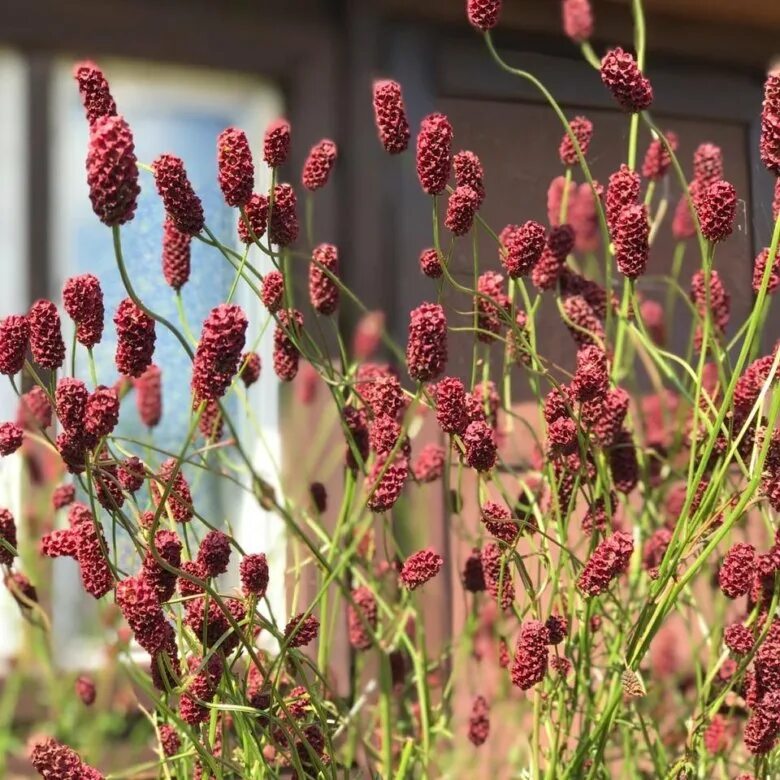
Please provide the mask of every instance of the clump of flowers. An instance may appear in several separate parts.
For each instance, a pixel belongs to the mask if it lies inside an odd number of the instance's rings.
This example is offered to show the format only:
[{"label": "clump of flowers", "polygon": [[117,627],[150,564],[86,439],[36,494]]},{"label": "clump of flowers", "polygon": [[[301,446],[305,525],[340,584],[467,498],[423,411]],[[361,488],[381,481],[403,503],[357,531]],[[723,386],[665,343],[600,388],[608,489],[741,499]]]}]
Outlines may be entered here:
[{"label": "clump of flowers", "polygon": [[[258,140],[231,126],[216,138],[214,192],[221,192],[227,239],[212,226],[181,159],[157,149],[153,161],[137,161],[133,133],[97,64],[82,61],[74,71],[88,126],[86,181],[94,213],[112,234],[116,268],[70,277],[62,287],[63,323],[53,296],[0,319],[0,367],[20,401],[0,424],[4,473],[27,476],[21,507],[13,490],[0,510],[2,580],[30,633],[69,630],[72,617],[51,594],[51,565],[73,568],[100,613],[96,627],[111,674],[73,672],[45,727],[59,738],[35,737],[27,758],[40,776],[65,780],[103,777],[87,760],[118,774],[112,750],[100,750],[105,709],[130,714],[162,777],[431,777],[471,771],[474,750],[509,741],[499,772],[569,779],[635,771],[683,776],[774,777],[780,736],[780,624],[777,619],[780,537],[774,531],[780,506],[780,356],[769,326],[778,280],[779,225],[756,257],[744,290],[734,288],[722,248],[736,239],[741,193],[724,178],[724,150],[704,137],[688,161],[678,158],[677,119],[663,133],[654,122],[640,2],[632,4],[638,35],[631,50],[607,46],[600,62],[591,43],[596,23],[589,0],[561,0],[562,31],[586,58],[581,77],[604,85],[625,116],[627,144],[610,144],[610,123],[564,111],[534,75],[507,65],[493,43],[506,4],[496,0],[468,0],[463,19],[506,73],[534,81],[561,129],[537,140],[555,166],[541,188],[519,178],[537,204],[526,213],[491,190],[497,152],[477,133],[473,150],[455,147],[461,121],[434,109],[419,125],[413,161],[404,155],[413,140],[401,82],[385,77],[366,89],[363,118],[377,126],[372,156],[416,171],[431,228],[408,257],[386,257],[386,228],[368,248],[319,235],[321,194],[341,162],[363,164],[326,137],[306,151],[288,120],[274,120]],[[125,266],[121,239],[147,183],[159,193],[158,260],[178,317],[158,313]],[[374,256],[416,279],[408,309],[371,310],[348,284]],[[758,150],[768,171],[780,172],[780,83],[774,74],[766,80]],[[211,311],[194,327],[189,296],[204,268],[192,246],[225,264],[233,283],[212,285]],[[11,667],[32,669],[40,686],[66,673],[43,669],[61,649],[47,639]],[[290,159],[306,159],[296,184],[282,180]],[[185,373],[168,368],[172,347],[192,361]],[[592,179],[595,146],[609,181]],[[106,320],[102,287],[111,281],[111,317]],[[664,235],[677,242],[672,257],[657,244]],[[777,219],[775,202],[753,204]],[[279,421],[268,393],[281,392]]]}]

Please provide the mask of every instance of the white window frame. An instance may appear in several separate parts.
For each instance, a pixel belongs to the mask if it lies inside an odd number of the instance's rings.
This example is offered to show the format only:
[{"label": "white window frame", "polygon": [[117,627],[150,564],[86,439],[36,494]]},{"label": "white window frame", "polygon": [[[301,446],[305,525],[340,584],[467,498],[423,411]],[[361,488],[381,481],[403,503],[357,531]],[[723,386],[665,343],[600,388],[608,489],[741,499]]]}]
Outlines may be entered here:
[{"label": "white window frame", "polygon": [[[28,243],[27,239],[28,165],[27,139],[28,133],[27,101],[29,74],[24,58],[12,51],[0,49],[0,103],[4,108],[0,117],[0,206],[0,233],[3,237],[3,282],[0,286],[0,318],[25,312],[28,304]],[[16,519],[19,541],[24,537],[22,484],[23,478],[23,456],[18,452],[0,459],[0,506],[9,509]],[[0,587],[0,624],[4,627],[0,634],[0,673],[4,673],[10,660],[21,648],[23,625],[18,605],[5,587]],[[0,422],[15,419],[18,401],[9,380],[5,376],[0,384]]]}]

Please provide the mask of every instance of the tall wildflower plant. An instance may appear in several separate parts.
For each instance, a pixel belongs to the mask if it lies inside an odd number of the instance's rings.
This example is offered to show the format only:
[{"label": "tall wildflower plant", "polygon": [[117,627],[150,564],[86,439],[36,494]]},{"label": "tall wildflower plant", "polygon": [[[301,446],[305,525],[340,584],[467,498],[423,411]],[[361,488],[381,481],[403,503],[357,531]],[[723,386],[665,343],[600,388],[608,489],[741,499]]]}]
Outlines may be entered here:
[{"label": "tall wildflower plant", "polygon": [[[780,539],[774,540],[780,503],[780,350],[760,347],[772,295],[780,285],[780,219],[754,263],[752,308],[743,322],[730,321],[730,294],[718,269],[718,249],[732,232],[740,193],[723,176],[722,150],[702,138],[689,173],[676,155],[677,139],[654,124],[641,2],[634,0],[634,51],[614,47],[598,57],[589,42],[594,22],[588,0],[562,0],[562,26],[626,116],[628,147],[604,185],[593,180],[587,153],[598,128],[586,116],[568,116],[535,75],[506,65],[490,37],[500,21],[502,0],[467,0],[466,15],[498,67],[537,89],[561,123],[561,174],[549,189],[547,225],[517,215],[517,224],[489,226],[481,214],[491,178],[474,152],[457,148],[457,128],[440,112],[425,117],[413,139],[400,83],[384,78],[372,90],[379,144],[392,156],[412,156],[432,213],[430,246],[420,248],[419,269],[430,280],[427,299],[409,314],[407,343],[397,345],[339,276],[352,259],[311,235],[311,211],[340,159],[336,143],[325,138],[310,148],[299,185],[278,180],[296,134],[285,119],[268,126],[262,152],[272,176],[268,192],[255,192],[255,162],[244,131],[227,127],[216,140],[219,188],[235,214],[236,236],[215,236],[182,160],[164,152],[148,165],[136,160],[133,133],[98,66],[85,61],[74,69],[90,130],[86,178],[95,215],[112,232],[116,263],[127,294],[114,312],[105,312],[99,279],[88,273],[65,282],[62,304],[76,331],[68,355],[58,306],[44,299],[0,321],[0,370],[20,393],[18,419],[0,424],[0,454],[9,455],[30,441],[52,450],[74,478],[50,491],[63,522],[36,540],[40,556],[74,558],[86,593],[122,612],[123,656],[138,695],[151,750],[118,777],[452,777],[478,774],[467,754],[495,750],[502,773],[536,780],[623,777],[772,777],[780,771],[780,623],[777,618]],[[311,485],[271,488],[242,445],[228,399],[254,384],[264,370],[307,388],[316,380],[327,386],[339,425],[329,461],[338,464],[338,492],[326,470]],[[189,279],[191,243],[202,242],[236,273],[230,292],[193,335],[182,307],[179,326],[160,316],[137,294],[123,257],[122,226],[133,219],[141,186],[156,188],[166,213],[161,249],[164,277],[176,296]],[[280,516],[297,551],[294,575],[314,578],[313,598],[275,615],[267,596],[273,570],[265,553],[246,553],[227,528],[200,511],[185,463],[242,486],[259,506]],[[438,484],[452,537],[471,550],[458,574],[469,617],[439,654],[431,654],[425,639],[426,589],[451,566],[452,548],[407,544],[394,511],[399,501],[429,483]],[[114,432],[122,405],[133,403],[151,432],[164,414],[155,339],[169,330],[191,361],[189,424],[174,452],[150,446],[136,456]],[[90,764],[110,760],[94,743],[66,744],[56,734],[31,738],[28,759],[42,777],[69,780],[108,777]],[[0,560],[8,588],[38,633],[51,623],[18,559],[16,517],[0,508]],[[558,367],[537,349],[539,304],[554,300],[574,358],[573,372]],[[771,75],[761,111],[761,160],[772,174],[780,174],[780,76]],[[644,295],[644,282],[655,266],[654,241],[666,229],[678,242],[663,304]],[[328,320],[346,307],[364,314],[350,350],[338,332],[338,355],[328,354],[323,336]],[[91,352],[114,323],[118,382],[97,376]],[[676,621],[674,641],[690,658],[687,676],[650,651]],[[456,377],[449,366],[451,332],[472,335],[472,371]],[[348,694],[332,678],[337,625],[353,653]],[[683,306],[693,318],[688,348],[678,355],[666,343]],[[513,406],[512,372],[517,366],[536,403],[527,420]],[[473,281],[460,282],[451,270],[455,246],[473,246]],[[269,327],[273,334],[273,366],[262,366],[248,335]],[[240,286],[259,298],[265,314],[254,323],[233,299]],[[504,457],[512,438],[525,441],[534,458],[519,469]],[[81,676],[73,692],[88,707],[102,694],[93,679]],[[296,267],[307,269],[311,315],[301,312]],[[129,538],[136,558],[119,561],[115,544],[118,529]],[[88,351],[90,377],[74,376],[78,350]],[[633,380],[640,365],[653,390],[641,398]],[[420,416],[436,426],[438,439],[422,443]],[[640,161],[637,135],[644,124],[653,140]],[[479,234],[496,244],[491,257],[476,255]],[[222,586],[230,561],[237,562],[238,585]],[[683,195],[669,205],[669,180],[678,179]],[[688,280],[682,276],[683,254],[695,265]],[[298,507],[282,496],[303,493],[308,497]],[[258,635],[272,639],[273,650],[260,650]],[[464,652],[481,672],[465,673]],[[472,511],[462,499],[467,490],[478,499]],[[401,273],[418,273],[415,257]],[[339,519],[326,530],[326,511]],[[263,275],[259,257],[274,267]]]}]

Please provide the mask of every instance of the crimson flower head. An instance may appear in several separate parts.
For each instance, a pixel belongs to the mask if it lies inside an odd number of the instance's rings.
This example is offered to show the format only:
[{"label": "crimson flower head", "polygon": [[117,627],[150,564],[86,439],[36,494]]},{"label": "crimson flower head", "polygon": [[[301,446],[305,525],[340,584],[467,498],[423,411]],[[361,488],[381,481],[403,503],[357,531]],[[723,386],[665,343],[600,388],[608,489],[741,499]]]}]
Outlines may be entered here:
[{"label": "crimson flower head", "polygon": [[24,361],[30,333],[28,319],[22,315],[9,315],[0,322],[0,373],[11,376],[21,371],[24,365]]},{"label": "crimson flower head", "polygon": [[467,14],[469,22],[471,25],[482,32],[486,32],[494,28],[498,23],[502,7],[502,0],[467,0]]},{"label": "crimson flower head", "polygon": [[281,308],[284,298],[284,278],[281,272],[277,270],[272,270],[267,273],[263,280],[261,295],[262,303],[271,314],[276,313]]},{"label": "crimson flower head", "polygon": [[481,342],[490,343],[493,339],[494,335],[499,333],[501,326],[500,310],[510,310],[509,299],[504,291],[504,276],[494,271],[486,271],[480,275],[477,281],[477,296],[475,296],[475,305],[478,316],[477,324],[478,330],[477,337]]},{"label": "crimson flower head", "polygon": [[96,696],[96,687],[94,681],[90,676],[82,675],[77,678],[75,685],[75,689],[77,694],[81,700],[86,706],[90,706],[94,703]]},{"label": "crimson flower head", "polygon": [[546,244],[546,230],[540,223],[530,220],[520,226],[510,225],[504,228],[500,235],[500,259],[509,276],[513,278],[524,276],[530,273],[543,254]]},{"label": "crimson flower head", "polygon": [[234,207],[245,206],[251,197],[254,186],[254,166],[248,141],[245,132],[232,126],[222,131],[217,140],[218,181],[227,205]]},{"label": "crimson flower head", "polygon": [[770,73],[766,80],[764,90],[764,98],[761,121],[760,152],[762,161],[767,168],[776,175],[780,175],[780,73]]},{"label": "crimson flower head", "polygon": [[434,443],[427,443],[420,451],[412,465],[412,471],[415,479],[420,483],[424,484],[434,482],[442,476],[445,465],[445,451],[443,447]]},{"label": "crimson flower head", "polygon": [[545,398],[543,409],[543,415],[548,425],[557,419],[569,416],[569,408],[572,404],[567,387],[563,385],[559,387],[554,387],[550,390]]},{"label": "crimson flower head", "polygon": [[77,82],[80,94],[86,113],[87,120],[91,126],[99,118],[117,114],[115,102],[110,92],[109,85],[101,69],[93,61],[82,61],[75,64],[73,70],[73,76]]},{"label": "crimson flower head", "polygon": [[455,377],[445,377],[437,383],[435,390],[436,418],[443,432],[451,434],[462,434],[468,425],[469,419],[466,403],[466,393],[465,388],[461,380]]},{"label": "crimson flower head", "polygon": [[304,617],[305,613],[300,613],[289,621],[285,628],[284,635],[286,639],[289,639],[289,647],[297,648],[307,645],[317,637],[319,633],[319,621],[315,615],[311,614]]},{"label": "crimson flower head", "polygon": [[[690,211],[690,205],[687,197],[683,194],[680,198],[675,209],[672,222],[672,234],[676,240],[684,240],[692,237],[696,235],[696,226]],[[693,182],[690,186],[691,195],[692,199],[694,195],[694,186],[697,182]]]},{"label": "crimson flower head", "polygon": [[456,236],[463,236],[471,229],[479,204],[479,196],[469,185],[458,185],[449,199],[445,220],[445,226]]},{"label": "crimson flower head", "polygon": [[678,139],[676,134],[671,131],[666,131],[665,136],[669,149],[667,147],[660,138],[653,138],[650,143],[646,152],[642,167],[642,176],[647,179],[656,181],[661,179],[667,172],[672,162],[669,148],[673,152],[677,150],[678,144]]},{"label": "crimson flower head", "polygon": [[429,248],[422,251],[419,260],[420,269],[425,276],[433,279],[440,278],[443,272],[440,256],[435,248]]},{"label": "crimson flower head", "polygon": [[121,115],[98,117],[91,126],[89,145],[86,163],[89,194],[94,212],[103,223],[110,227],[122,225],[133,218],[137,205],[137,199],[140,192],[139,177],[132,133],[128,124]]},{"label": "crimson flower head", "polygon": [[694,180],[704,191],[711,184],[719,179],[723,178],[723,156],[722,149],[714,143],[706,142],[699,145],[694,153],[693,160]]},{"label": "crimson flower head", "polygon": [[461,577],[464,589],[469,592],[476,593],[484,591],[486,587],[485,576],[479,548],[474,548],[465,562]]},{"label": "crimson flower head", "polygon": [[583,43],[592,36],[594,24],[590,0],[563,0],[562,7],[562,20],[565,34],[576,43]]},{"label": "crimson flower head", "polygon": [[170,218],[166,218],[163,225],[162,260],[162,268],[165,281],[175,290],[179,290],[189,281],[191,266],[191,236],[177,229],[174,223]]},{"label": "crimson flower head", "polygon": [[513,521],[511,512],[506,506],[492,501],[488,501],[482,505],[480,512],[481,519],[489,533],[498,539],[509,545],[513,545],[518,535],[519,529],[517,523]]},{"label": "crimson flower head", "polygon": [[373,104],[375,120],[380,140],[385,150],[390,154],[398,154],[403,152],[407,149],[410,136],[410,128],[407,118],[400,84],[392,80],[379,80],[374,82],[373,89]]},{"label": "crimson flower head", "polygon": [[84,427],[84,420],[89,394],[85,384],[81,380],[71,377],[63,377],[58,381],[55,393],[55,402],[57,415],[60,422],[66,430],[80,433]]},{"label": "crimson flower head", "polygon": [[490,710],[486,699],[482,695],[475,697],[473,702],[469,722],[468,736],[471,743],[477,747],[483,744],[488,739],[490,728]]},{"label": "crimson flower head", "polygon": [[527,690],[542,681],[547,671],[548,657],[549,632],[545,624],[538,620],[529,620],[522,624],[517,641],[514,660],[511,667],[511,676],[513,684],[522,690]]},{"label": "crimson flower head", "polygon": [[570,454],[577,449],[578,436],[577,435],[578,428],[576,423],[573,419],[566,417],[561,417],[548,424],[547,435],[547,441],[551,451],[555,454]]},{"label": "crimson flower head", "polygon": [[411,312],[406,353],[409,375],[413,380],[423,382],[436,378],[444,370],[447,360],[447,321],[441,304],[424,303]]},{"label": "crimson flower head", "polygon": [[729,598],[734,599],[747,593],[752,585],[757,569],[756,549],[750,544],[744,543],[737,543],[728,550],[718,573],[718,582],[721,590]]},{"label": "crimson flower head", "polygon": [[388,463],[388,453],[378,455],[366,479],[366,488],[369,495],[367,506],[373,511],[379,513],[388,511],[394,506],[401,494],[409,474],[409,468],[408,459],[402,454],[396,455],[392,461]]},{"label": "crimson flower head", "polygon": [[648,219],[647,208],[644,204],[637,204],[626,207],[622,210],[615,224],[613,235],[613,240],[615,248],[615,259],[618,270],[629,279],[635,279],[643,274],[646,268],[649,254],[649,234],[650,228]]},{"label": "crimson flower head", "polygon": [[267,128],[264,137],[264,151],[263,156],[266,163],[273,168],[277,168],[285,163],[289,154],[291,143],[291,130],[290,123],[285,119],[281,118],[272,122]]},{"label": "crimson flower head", "polygon": [[79,565],[82,583],[86,591],[96,599],[100,598],[110,591],[114,585],[114,576],[106,558],[107,546],[101,525],[97,525],[91,513],[87,508],[80,505],[74,504],[69,514],[69,521],[73,519],[70,530],[74,538],[75,556]]},{"label": "crimson flower head", "polygon": [[552,229],[547,237],[547,247],[553,255],[560,263],[564,262],[574,248],[575,237],[574,230],[571,225],[559,225]]},{"label": "crimson flower head", "polygon": [[724,635],[724,643],[734,654],[740,656],[745,655],[751,651],[755,641],[752,633],[749,628],[740,623],[734,623],[725,628]]},{"label": "crimson flower head", "polygon": [[184,475],[179,468],[174,479],[173,474],[177,464],[175,459],[169,458],[161,464],[156,480],[152,484],[152,491],[155,503],[159,503],[165,490],[170,486],[166,502],[166,506],[177,523],[189,522],[193,516],[193,505],[191,491]]},{"label": "crimson flower head", "polygon": [[466,450],[465,455],[466,462],[470,467],[482,472],[489,471],[495,465],[497,454],[497,448],[494,429],[484,420],[475,420],[468,425],[463,435],[463,442]]},{"label": "crimson flower head", "polygon": [[54,303],[45,299],[40,299],[32,305],[27,316],[27,321],[29,328],[30,347],[35,360],[41,367],[53,370],[60,368],[64,362],[65,354],[65,346],[61,332],[61,326],[59,314]]},{"label": "crimson flower head", "polygon": [[193,365],[192,387],[194,395],[198,400],[217,400],[224,395],[238,370],[239,362],[245,342],[245,337],[248,321],[241,307],[235,304],[221,304],[212,310],[204,322]]},{"label": "crimson flower head", "polygon": [[117,471],[117,478],[122,488],[129,493],[136,493],[143,486],[146,476],[146,468],[142,461],[136,456],[131,456],[122,462]]},{"label": "crimson flower head", "polygon": [[166,620],[160,605],[159,596],[154,583],[144,576],[138,575],[124,579],[118,583],[116,589],[116,602],[139,644],[148,652],[153,655],[162,649],[166,636]]},{"label": "crimson flower head", "polygon": [[443,558],[431,548],[425,548],[409,556],[404,562],[399,575],[402,584],[410,590],[414,590],[426,583],[438,574],[443,565]]},{"label": "crimson flower head", "polygon": [[708,186],[698,203],[698,214],[702,233],[709,241],[718,242],[723,240],[731,234],[736,213],[737,197],[735,188],[729,183],[723,180],[717,180]]},{"label": "crimson flower head", "polygon": [[0,456],[6,456],[10,455],[20,448],[23,442],[23,429],[15,423],[11,422],[5,422],[0,424]]},{"label": "crimson flower head", "polygon": [[302,175],[302,184],[308,191],[315,191],[325,186],[328,181],[338,155],[337,145],[331,140],[323,139],[312,147],[304,164]]},{"label": "crimson flower head", "polygon": [[[575,137],[584,158],[587,154],[593,133],[593,125],[591,121],[583,116],[577,116],[568,123],[571,131]],[[559,154],[562,164],[568,166],[572,166],[578,163],[578,159],[576,148],[568,133],[564,133],[559,148]]]},{"label": "crimson flower head", "polygon": [[[752,284],[753,289],[756,295],[759,291],[765,274],[770,252],[770,248],[766,247],[755,257]],[[780,286],[780,255],[776,253],[772,262],[767,285],[767,293],[772,295]]]},{"label": "crimson flower head", "polygon": [[452,159],[452,148],[453,132],[452,127],[447,117],[440,113],[433,113],[423,119],[417,139],[417,150],[416,157],[417,175],[423,190],[430,195],[437,195],[443,192],[447,184],[449,178]]},{"label": "crimson flower head", "polygon": [[[267,225],[269,204],[268,198],[265,195],[254,193],[246,205],[244,215],[240,215],[238,219],[237,227],[239,238],[243,243],[248,245],[261,238],[265,233]],[[247,227],[247,220],[249,224]]]},{"label": "crimson flower head", "polygon": [[204,537],[200,543],[196,558],[196,562],[202,566],[207,576],[214,577],[224,573],[228,568],[231,551],[230,538],[224,533],[218,530],[210,530]]},{"label": "crimson flower head", "polygon": [[165,756],[170,757],[175,755],[179,752],[181,745],[180,738],[174,727],[168,724],[162,724],[159,729],[160,735],[160,742]]},{"label": "crimson flower head", "polygon": [[[17,546],[17,532],[14,518],[12,514],[8,509],[0,508],[0,539],[4,540],[6,543],[15,549]],[[8,566],[12,565],[14,554],[4,546],[0,545],[0,564]]]},{"label": "crimson flower head", "polygon": [[320,482],[314,481],[309,486],[309,494],[313,506],[317,513],[324,514],[327,509],[327,488]]},{"label": "crimson flower head", "polygon": [[268,586],[269,578],[269,569],[267,559],[265,553],[253,554],[244,555],[239,566],[242,588],[245,594],[251,594],[261,598],[265,595]]},{"label": "crimson flower head", "polygon": [[289,310],[285,309],[278,312],[278,324],[274,332],[273,364],[275,373],[283,381],[292,381],[298,373],[300,353],[291,334],[298,337],[303,324],[303,316],[300,311],[293,309]]},{"label": "crimson flower head", "polygon": [[357,650],[366,650],[373,645],[373,634],[376,630],[378,619],[378,611],[375,598],[370,589],[364,586],[360,586],[351,592],[353,604],[348,605],[348,632],[350,645]]},{"label": "crimson flower head", "polygon": [[627,112],[638,112],[649,108],[653,100],[653,90],[649,81],[641,72],[634,57],[620,47],[616,47],[608,52],[602,60],[601,67],[601,78],[604,85],[608,88],[619,105]]},{"label": "crimson flower head", "polygon": [[626,494],[630,493],[638,483],[639,477],[639,467],[634,443],[630,433],[624,429],[613,437],[613,442],[608,454],[608,464],[615,489]]},{"label": "crimson flower head", "polygon": [[563,302],[563,312],[566,324],[569,329],[573,339],[581,346],[596,343],[596,339],[603,342],[605,336],[602,321],[594,309],[582,294],[567,295]]},{"label": "crimson flower head", "polygon": [[296,241],[299,231],[299,223],[297,213],[297,199],[294,191],[290,184],[286,183],[276,184],[274,189],[273,206],[268,230],[271,242],[283,247],[288,246]]},{"label": "crimson flower head", "polygon": [[619,170],[610,175],[606,195],[605,206],[606,218],[611,231],[614,231],[618,219],[625,208],[636,203],[638,198],[640,187],[640,176],[623,163]]},{"label": "crimson flower head", "polygon": [[572,393],[580,401],[588,401],[605,395],[608,389],[609,379],[609,371],[607,357],[603,350],[596,346],[590,345],[581,348],[577,354],[577,366],[571,386]]},{"label": "crimson flower head", "polygon": [[309,273],[309,290],[310,300],[315,311],[324,315],[332,315],[338,307],[340,294],[339,285],[325,272],[327,271],[338,279],[339,261],[337,248],[331,244],[322,243],[313,249]]},{"label": "crimson flower head", "polygon": [[480,207],[485,198],[484,175],[483,167],[477,155],[470,151],[465,150],[457,153],[453,158],[453,167],[457,186],[469,186],[477,195],[478,199],[477,208]]},{"label": "crimson flower head", "polygon": [[183,162],[180,158],[170,154],[162,154],[156,158],[152,165],[157,190],[163,202],[167,215],[179,231],[189,236],[194,236],[201,232],[205,224],[203,208],[200,198],[196,195],[187,175]]},{"label": "crimson flower head", "polygon": [[161,370],[156,364],[150,364],[133,383],[136,395],[136,404],[139,416],[143,424],[149,428],[155,427],[160,421],[162,413],[162,387]]},{"label": "crimson flower head", "polygon": [[247,388],[259,380],[261,371],[261,357],[255,352],[246,352],[242,355],[241,362],[241,378]]},{"label": "crimson flower head", "polygon": [[612,580],[618,576],[627,569],[634,548],[633,537],[629,534],[618,531],[600,543],[593,553],[583,569],[577,581],[577,587],[583,593],[589,596],[599,595],[607,590]]},{"label": "crimson flower head", "polygon": [[156,340],[155,322],[128,297],[121,301],[113,318],[117,333],[117,344],[115,358],[116,367],[120,373],[132,377],[139,377],[151,363]]},{"label": "crimson flower head", "polygon": [[76,339],[87,348],[91,348],[101,341],[104,324],[104,311],[103,294],[98,278],[90,273],[68,278],[63,287],[63,303],[66,312],[76,324]]},{"label": "crimson flower head", "polygon": [[103,775],[95,769],[84,763],[75,751],[51,738],[47,738],[32,744],[29,753],[30,762],[41,777],[47,780],[104,780]]},{"label": "crimson flower head", "polygon": [[548,640],[550,645],[557,645],[564,641],[568,633],[568,621],[566,617],[556,614],[551,614],[545,622],[548,632]]},{"label": "crimson flower head", "polygon": [[383,311],[367,311],[358,321],[355,327],[352,344],[352,349],[356,360],[368,360],[375,354],[380,345],[386,317]]},{"label": "crimson flower head", "polygon": [[75,496],[75,486],[69,483],[65,483],[56,487],[52,495],[52,504],[55,510],[58,510],[73,503]]},{"label": "crimson flower head", "polygon": [[[704,270],[700,269],[692,276],[690,297],[695,306],[700,317],[704,318],[709,313],[717,330],[721,333],[725,331],[730,319],[730,295],[717,271],[713,269],[710,273],[708,293]],[[700,349],[702,336],[701,327],[697,326],[695,337],[695,346]]]},{"label": "crimson flower head", "polygon": [[89,396],[86,404],[84,416],[84,427],[88,433],[97,438],[101,438],[110,434],[118,422],[119,412],[119,399],[115,389],[100,385]]}]

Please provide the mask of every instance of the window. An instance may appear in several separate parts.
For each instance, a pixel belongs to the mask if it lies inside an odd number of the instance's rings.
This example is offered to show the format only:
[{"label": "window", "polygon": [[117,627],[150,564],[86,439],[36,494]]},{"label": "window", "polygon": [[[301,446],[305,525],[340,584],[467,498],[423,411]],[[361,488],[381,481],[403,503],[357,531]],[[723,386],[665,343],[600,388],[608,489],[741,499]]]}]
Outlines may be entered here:
[{"label": "window", "polygon": [[[236,242],[236,210],[226,208],[217,184],[216,139],[220,131],[233,124],[245,130],[255,149],[257,191],[266,190],[271,180],[262,162],[260,145],[266,124],[282,113],[279,91],[261,79],[195,69],[101,60],[117,104],[133,129],[138,160],[147,164],[164,151],[183,157],[192,184],[202,199],[209,227],[225,243]],[[89,271],[99,277],[105,296],[107,326],[102,343],[94,349],[98,382],[110,385],[118,378],[114,364],[115,334],[110,321],[120,300],[127,297],[115,263],[111,232],[96,219],[90,205],[84,170],[88,131],[71,71],[73,63],[63,61],[56,69],[53,92],[52,122],[52,295],[56,297],[66,277]],[[246,551],[266,551],[272,568],[271,581],[279,586],[270,593],[275,613],[284,613],[284,543],[281,520],[263,511],[250,495],[200,469],[185,467],[197,510],[216,525],[229,523]],[[150,173],[141,170],[141,194],[135,218],[122,228],[123,253],[134,288],[149,307],[175,323],[180,322],[173,292],[163,279],[160,258],[164,212]],[[249,390],[249,410],[247,414],[234,394],[227,401],[247,452],[252,453],[255,468],[274,485],[279,461],[278,385],[271,371],[264,371],[260,381]],[[163,376],[163,419],[154,431],[154,446],[172,453],[178,451],[190,417],[189,360],[174,336],[158,324],[155,357]],[[73,561],[59,559],[55,563],[55,592],[63,604],[54,610],[54,630],[64,647],[63,660],[84,663],[83,637],[93,632],[97,625],[90,597],[84,596]],[[203,320],[212,307],[225,300],[235,273],[216,250],[195,240],[192,244],[192,275],[181,291],[189,327],[197,339]],[[271,365],[271,328],[263,328],[266,316],[255,297],[240,292],[236,300],[243,305],[251,321],[246,344],[258,351],[265,366]],[[166,456],[143,451],[150,436],[138,418],[131,398],[124,405],[116,435],[127,438],[127,449],[155,465]],[[85,350],[79,348],[80,375],[88,375]],[[124,566],[132,572],[138,564],[125,555]],[[79,631],[73,631],[74,615],[80,620]],[[120,541],[119,565],[123,564]]]}]

